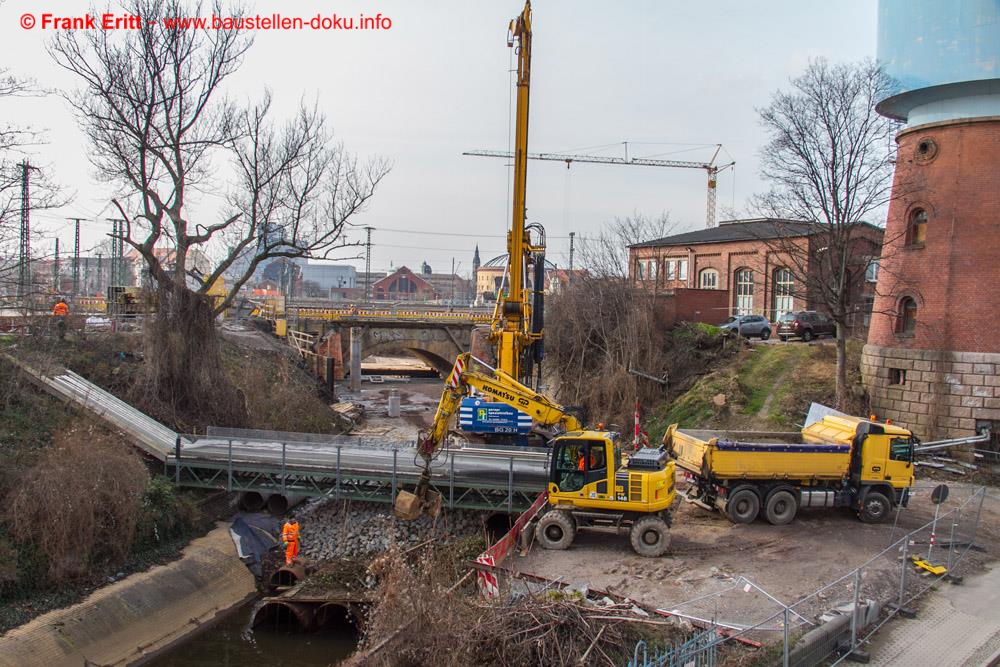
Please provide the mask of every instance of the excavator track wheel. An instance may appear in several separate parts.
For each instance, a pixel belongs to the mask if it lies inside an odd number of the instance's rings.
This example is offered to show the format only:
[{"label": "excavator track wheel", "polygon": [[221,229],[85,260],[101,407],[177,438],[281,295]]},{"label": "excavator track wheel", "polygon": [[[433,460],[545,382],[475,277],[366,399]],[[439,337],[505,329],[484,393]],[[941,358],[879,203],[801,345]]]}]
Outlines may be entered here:
[{"label": "excavator track wheel", "polygon": [[576,528],[575,522],[569,513],[561,510],[554,510],[545,514],[539,521],[535,533],[540,544],[543,548],[553,550],[565,550],[570,546],[575,538]]},{"label": "excavator track wheel", "polygon": [[658,557],[664,554],[669,547],[670,539],[669,528],[666,522],[658,516],[645,516],[636,521],[633,525],[630,532],[630,542],[636,553],[644,557]]}]

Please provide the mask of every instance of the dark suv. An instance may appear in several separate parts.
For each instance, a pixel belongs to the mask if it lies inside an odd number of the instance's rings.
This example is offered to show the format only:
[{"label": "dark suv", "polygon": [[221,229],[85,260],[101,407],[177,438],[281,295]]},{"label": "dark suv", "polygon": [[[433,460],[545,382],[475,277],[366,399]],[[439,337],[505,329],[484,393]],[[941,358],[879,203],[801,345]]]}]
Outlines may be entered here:
[{"label": "dark suv", "polygon": [[783,314],[778,320],[777,335],[783,342],[793,337],[800,337],[803,341],[808,342],[824,334],[835,335],[836,331],[836,323],[825,315],[814,311],[798,311]]}]

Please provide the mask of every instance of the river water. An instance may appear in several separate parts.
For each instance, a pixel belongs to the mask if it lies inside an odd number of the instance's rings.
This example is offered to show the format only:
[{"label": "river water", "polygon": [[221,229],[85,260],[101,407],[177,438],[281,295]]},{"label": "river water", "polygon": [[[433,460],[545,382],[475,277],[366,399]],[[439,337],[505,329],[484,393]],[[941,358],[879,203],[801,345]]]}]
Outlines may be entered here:
[{"label": "river water", "polygon": [[148,664],[155,667],[317,667],[335,664],[352,653],[358,640],[352,634],[332,632],[312,634],[292,633],[258,627],[245,638],[244,634],[254,602],[250,602],[229,614],[225,619],[181,644]]}]

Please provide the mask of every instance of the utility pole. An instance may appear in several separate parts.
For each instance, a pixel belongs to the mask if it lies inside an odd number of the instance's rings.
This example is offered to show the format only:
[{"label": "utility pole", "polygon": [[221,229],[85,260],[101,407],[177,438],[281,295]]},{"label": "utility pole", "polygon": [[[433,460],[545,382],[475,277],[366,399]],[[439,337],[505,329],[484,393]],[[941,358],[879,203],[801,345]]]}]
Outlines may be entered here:
[{"label": "utility pole", "polygon": [[455,300],[455,259],[453,256],[452,260],[451,279],[451,305],[454,306]]},{"label": "utility pole", "polygon": [[365,228],[367,233],[366,248],[366,272],[365,295],[365,303],[370,304],[371,284],[371,246],[371,235],[374,228],[369,226]]},{"label": "utility pole", "polygon": [[55,250],[53,268],[53,287],[56,292],[60,292],[60,282],[59,278],[60,270],[60,248],[59,239],[55,238]]},{"label": "utility pole", "polygon": [[569,265],[568,282],[572,282],[572,274],[574,267],[574,250],[575,232],[569,232]]},{"label": "utility pole", "polygon": [[26,159],[21,164],[22,175],[21,194],[22,202],[19,247],[19,268],[17,294],[19,302],[28,294],[31,279],[31,269],[30,264],[31,260],[30,231],[30,186],[29,173],[33,168]]},{"label": "utility pole", "polygon": [[103,274],[102,253],[98,252],[97,255],[97,278],[96,287],[98,292],[105,291],[103,285]]},{"label": "utility pole", "polygon": [[125,276],[124,257],[123,259],[124,246],[125,220],[121,219],[108,218],[113,224],[113,228],[111,237],[112,241],[112,254],[110,276],[110,286],[120,286],[124,284]]},{"label": "utility pole", "polygon": [[67,219],[75,221],[74,247],[73,264],[73,295],[78,295],[80,287],[80,224],[83,219],[79,218],[69,218]]}]

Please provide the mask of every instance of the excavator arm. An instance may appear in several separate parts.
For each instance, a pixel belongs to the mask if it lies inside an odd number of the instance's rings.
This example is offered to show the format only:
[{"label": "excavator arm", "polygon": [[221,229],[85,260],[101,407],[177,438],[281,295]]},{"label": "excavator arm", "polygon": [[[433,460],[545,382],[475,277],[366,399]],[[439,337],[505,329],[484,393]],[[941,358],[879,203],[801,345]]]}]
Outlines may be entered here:
[{"label": "excavator arm", "polygon": [[[581,430],[583,426],[577,418],[556,402],[520,383],[502,370],[492,368],[476,360],[467,352],[458,357],[445,385],[433,422],[429,430],[421,435],[418,447],[421,455],[428,463],[442,447],[453,416],[470,388],[476,389],[494,401],[502,402],[530,415],[536,425],[567,431]],[[474,361],[487,371],[473,370],[470,366]]]},{"label": "excavator arm", "polygon": [[[397,515],[406,519],[416,518],[425,509],[435,516],[440,507],[440,497],[429,490],[431,463],[443,446],[453,417],[470,388],[474,388],[492,399],[514,407],[530,415],[536,425],[563,431],[583,430],[581,422],[564,407],[520,383],[503,371],[495,369],[476,359],[469,353],[459,355],[445,385],[431,427],[420,435],[418,441],[418,453],[422,461],[423,471],[415,493],[400,491],[396,498],[395,507]],[[475,361],[477,369],[471,367]]]}]

